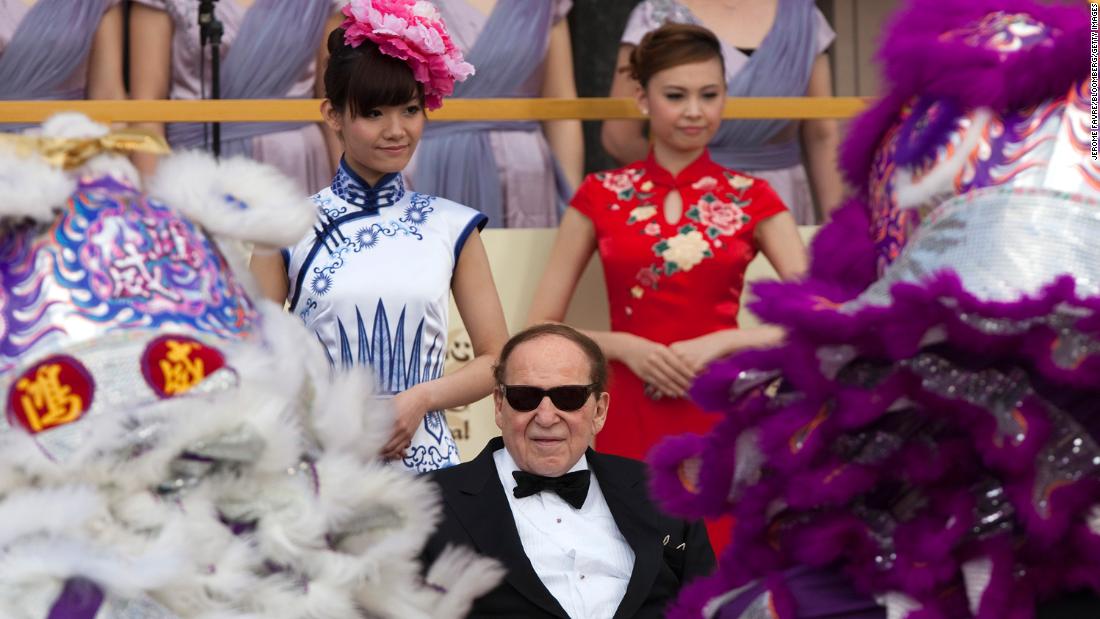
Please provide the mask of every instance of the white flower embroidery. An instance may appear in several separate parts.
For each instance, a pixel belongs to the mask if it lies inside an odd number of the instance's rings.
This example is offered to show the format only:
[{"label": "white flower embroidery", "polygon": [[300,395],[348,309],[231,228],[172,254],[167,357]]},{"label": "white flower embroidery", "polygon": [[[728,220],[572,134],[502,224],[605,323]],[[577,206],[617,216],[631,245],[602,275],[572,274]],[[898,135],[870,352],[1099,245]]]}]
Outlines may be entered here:
[{"label": "white flower embroidery", "polygon": [[647,220],[653,217],[657,212],[655,206],[638,206],[631,210],[629,217],[629,223],[633,223]]},{"label": "white flower embroidery", "polygon": [[630,289],[630,293],[634,298],[639,299],[644,295],[644,289],[641,287],[636,285]]},{"label": "white flower embroidery", "polygon": [[660,225],[656,222],[651,222],[646,225],[644,229],[644,233],[651,236],[658,236],[660,233]]},{"label": "white flower embroidery", "polygon": [[709,249],[709,244],[697,229],[668,238],[666,242],[668,246],[661,254],[665,261],[674,263],[681,271],[689,271],[702,260]]},{"label": "white flower embroidery", "polygon": [[754,183],[754,179],[740,175],[735,175],[728,179],[728,182],[730,186],[739,191],[751,187]]},{"label": "white flower embroidery", "polygon": [[717,186],[717,180],[713,177],[707,176],[699,179],[699,180],[692,184],[692,189],[703,191],[711,190]]}]

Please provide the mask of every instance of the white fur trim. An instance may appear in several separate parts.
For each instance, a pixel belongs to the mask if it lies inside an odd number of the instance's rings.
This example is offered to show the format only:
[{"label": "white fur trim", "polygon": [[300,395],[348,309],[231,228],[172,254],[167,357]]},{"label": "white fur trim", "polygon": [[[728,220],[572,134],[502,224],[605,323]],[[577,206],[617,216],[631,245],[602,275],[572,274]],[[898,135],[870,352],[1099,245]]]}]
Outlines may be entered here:
[{"label": "white fur trim", "polygon": [[150,186],[150,195],[177,209],[216,235],[279,247],[291,245],[308,232],[316,216],[315,209],[303,190],[293,181],[271,166],[242,157],[229,158],[218,162],[205,153],[190,150],[162,159]]},{"label": "white fur trim", "polygon": [[41,126],[42,135],[50,137],[78,139],[83,138],[97,138],[107,135],[110,131],[109,127],[94,121],[85,115],[77,112],[62,112],[50,116]]},{"label": "white fur trim", "polygon": [[17,154],[11,146],[0,143],[0,217],[29,218],[43,222],[53,221],[57,211],[65,206],[66,202],[76,189],[76,181],[59,169],[53,167],[36,155],[30,154],[25,155]]},{"label": "white fur trim", "polygon": [[475,599],[487,593],[503,579],[506,571],[499,562],[478,555],[464,548],[447,546],[431,567],[424,578],[429,585],[438,585],[445,591],[435,605],[438,613],[436,617],[463,617],[467,615]]},{"label": "white fur trim", "polygon": [[74,486],[43,490],[25,489],[6,496],[0,504],[0,547],[5,546],[22,537],[38,534],[62,535],[83,528],[87,521],[105,513],[105,503],[92,487]]},{"label": "white fur trim", "polygon": [[369,397],[375,391],[372,376],[366,368],[352,368],[345,371],[337,371],[327,389],[319,393],[312,416],[314,433],[324,450],[358,454],[364,459],[376,458],[392,432],[394,416],[394,411],[387,401]]},{"label": "white fur trim", "polygon": [[[500,576],[500,566],[465,551],[448,551],[428,573],[448,590],[444,592],[423,585],[418,554],[439,518],[441,509],[433,483],[381,462],[372,455],[389,433],[393,412],[369,396],[369,377],[332,373],[319,345],[301,322],[272,303],[261,303],[262,331],[244,342],[226,343],[222,351],[239,376],[237,388],[209,394],[184,396],[82,420],[86,442],[71,458],[50,462],[24,432],[0,432],[0,617],[20,617],[6,610],[34,607],[36,619],[49,607],[65,577],[79,573],[96,581],[114,598],[154,600],[182,619],[358,619],[364,615],[388,619],[458,619]],[[158,497],[149,490],[172,478],[180,452],[227,437],[251,437],[261,449],[235,451],[194,484],[168,497]],[[255,525],[235,534],[222,519]],[[142,428],[141,449],[134,450],[135,428]],[[306,455],[314,465],[299,466]]]}]

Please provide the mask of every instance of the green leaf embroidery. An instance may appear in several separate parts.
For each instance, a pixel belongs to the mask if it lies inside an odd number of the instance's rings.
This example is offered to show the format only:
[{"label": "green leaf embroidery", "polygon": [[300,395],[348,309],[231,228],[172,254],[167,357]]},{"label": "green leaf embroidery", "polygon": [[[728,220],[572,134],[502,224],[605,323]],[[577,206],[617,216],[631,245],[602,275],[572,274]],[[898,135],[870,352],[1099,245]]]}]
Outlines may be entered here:
[{"label": "green leaf embroidery", "polygon": [[700,213],[697,207],[693,207],[685,213],[686,217],[692,220],[696,221],[700,221]]},{"label": "green leaf embroidery", "polygon": [[685,235],[691,232],[695,231],[695,227],[690,224],[686,224],[678,230],[678,234]]}]

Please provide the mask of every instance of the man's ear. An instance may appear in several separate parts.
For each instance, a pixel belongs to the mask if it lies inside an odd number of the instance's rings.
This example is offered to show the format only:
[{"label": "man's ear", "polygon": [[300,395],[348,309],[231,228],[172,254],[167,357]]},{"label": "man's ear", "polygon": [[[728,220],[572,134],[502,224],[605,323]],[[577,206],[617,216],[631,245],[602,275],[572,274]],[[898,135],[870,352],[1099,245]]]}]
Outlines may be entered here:
[{"label": "man's ear", "polygon": [[500,386],[494,388],[493,394],[495,422],[498,428],[503,431],[503,416],[504,414],[502,409],[503,403],[503,395]]},{"label": "man's ear", "polygon": [[601,392],[596,399],[596,409],[593,421],[593,426],[594,434],[600,432],[606,422],[609,404],[610,396],[609,392]]}]

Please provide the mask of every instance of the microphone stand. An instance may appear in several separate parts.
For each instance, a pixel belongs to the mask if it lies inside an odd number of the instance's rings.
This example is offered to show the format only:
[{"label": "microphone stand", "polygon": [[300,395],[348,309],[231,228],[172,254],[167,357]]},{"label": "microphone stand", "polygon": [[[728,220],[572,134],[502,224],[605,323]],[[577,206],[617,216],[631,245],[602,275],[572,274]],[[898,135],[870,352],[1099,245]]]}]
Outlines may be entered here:
[{"label": "microphone stand", "polygon": [[[217,18],[214,11],[214,6],[217,0],[200,0],[198,11],[198,21],[200,32],[200,63],[205,63],[205,55],[208,43],[211,48],[211,99],[216,100],[221,99],[220,78],[220,49],[222,37],[224,33],[224,26]],[[211,123],[212,133],[212,151],[215,157],[220,157],[221,151],[221,123],[216,121]]]}]

